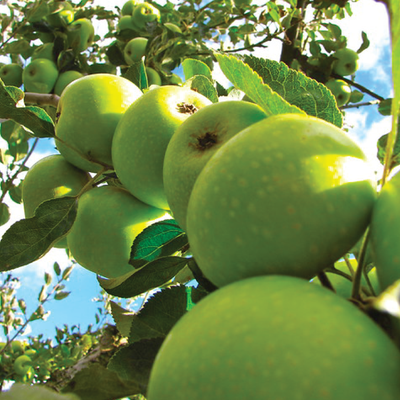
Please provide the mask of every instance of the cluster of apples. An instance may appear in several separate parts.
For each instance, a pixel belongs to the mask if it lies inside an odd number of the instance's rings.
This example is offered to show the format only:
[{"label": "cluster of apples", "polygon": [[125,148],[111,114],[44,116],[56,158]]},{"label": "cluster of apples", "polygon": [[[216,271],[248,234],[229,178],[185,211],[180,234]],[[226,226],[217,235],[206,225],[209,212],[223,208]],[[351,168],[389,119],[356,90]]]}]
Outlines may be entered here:
[{"label": "cluster of apples", "polygon": [[[358,53],[351,49],[346,47],[337,50],[333,54],[334,61],[332,65],[332,70],[334,73],[343,77],[355,74],[359,67],[359,57]],[[326,83],[327,88],[331,90],[332,94],[335,96],[338,106],[340,107],[350,102],[355,103],[360,102],[363,98],[362,92],[352,89],[348,83],[341,79],[330,78]]]},{"label": "cluster of apples", "polygon": [[[23,84],[26,92],[43,93],[45,94],[54,93],[60,96],[62,91],[70,82],[83,76],[81,72],[74,70],[59,72],[53,49],[54,49],[53,36],[51,36],[50,41],[42,35],[43,44],[35,48],[29,62],[24,69],[20,64],[14,63],[3,65],[0,70],[0,77],[6,85],[10,85],[19,87]],[[47,24],[56,31],[60,30],[66,35],[68,48],[73,50],[78,53],[85,51],[93,42],[95,31],[92,22],[86,18],[81,18],[75,19],[74,8],[68,1],[52,1],[48,3],[49,13],[45,18]]]}]

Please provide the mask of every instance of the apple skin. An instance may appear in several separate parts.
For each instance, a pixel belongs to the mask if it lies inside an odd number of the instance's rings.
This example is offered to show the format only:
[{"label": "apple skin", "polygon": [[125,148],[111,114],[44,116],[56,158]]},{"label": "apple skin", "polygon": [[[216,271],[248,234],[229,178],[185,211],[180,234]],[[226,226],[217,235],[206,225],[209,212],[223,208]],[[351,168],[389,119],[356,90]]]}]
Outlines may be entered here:
[{"label": "apple skin", "polygon": [[37,58],[29,63],[25,68],[22,76],[24,87],[26,92],[31,92],[49,94],[53,89],[59,74],[57,67],[55,63],[47,59],[43,58]]},{"label": "apple skin", "polygon": [[204,96],[187,88],[166,85],[152,88],[132,104],[127,110],[116,128],[112,144],[112,159],[116,174],[126,189],[143,202],[159,208],[168,210],[169,206],[164,192],[163,179],[163,165],[166,148],[171,138],[180,124],[200,108],[208,105],[212,102]]},{"label": "apple skin", "polygon": [[135,31],[139,30],[138,29],[134,24],[132,20],[131,16],[127,15],[123,15],[119,20],[117,26],[117,30],[120,31],[128,29]]},{"label": "apple skin", "polygon": [[126,62],[128,65],[132,65],[133,63],[138,62],[145,56],[145,52],[148,41],[148,39],[141,37],[137,37],[132,39],[126,44],[126,45],[124,49],[124,58]]},{"label": "apple skin", "polygon": [[[29,218],[33,217],[36,209],[42,202],[55,198],[78,195],[85,185],[90,181],[91,177],[88,173],[77,168],[68,162],[60,154],[55,154],[44,158],[35,163],[27,173],[22,185],[22,196],[25,218]],[[63,248],[67,247],[67,242],[64,237],[56,243],[54,247]]]},{"label": "apple skin", "polygon": [[24,354],[17,357],[14,362],[13,367],[15,373],[21,376],[25,375],[32,370],[32,362],[31,358],[27,355]]},{"label": "apple skin", "polygon": [[74,8],[69,2],[65,1],[59,2],[52,2],[49,4],[51,12],[46,18],[48,22],[52,27],[56,28],[65,27],[73,22],[74,18]]},{"label": "apple skin", "polygon": [[163,174],[165,192],[171,212],[182,229],[186,231],[186,217],[188,201],[194,184],[199,174],[210,158],[221,146],[246,127],[267,117],[266,113],[256,104],[243,101],[226,101],[215,103],[201,109],[181,124],[169,143],[165,154]]},{"label": "apple skin", "polygon": [[339,75],[344,76],[352,75],[358,70],[359,66],[359,57],[358,53],[348,48],[342,48],[333,53],[333,57],[336,58],[332,65],[334,72]]},{"label": "apple skin", "polygon": [[124,16],[132,16],[134,10],[136,6],[136,5],[140,3],[140,1],[134,0],[127,0],[123,5],[121,9],[121,14]]},{"label": "apple skin", "polygon": [[14,63],[10,63],[10,64],[3,65],[0,69],[0,77],[3,81],[5,85],[20,87],[22,84],[23,67],[18,64]]},{"label": "apple skin", "polygon": [[395,282],[400,279],[400,251],[399,247],[400,239],[400,233],[398,228],[400,223],[400,173],[396,173],[383,187],[379,195],[375,206],[373,212],[370,228],[370,239],[372,258],[377,271],[378,280],[381,291],[385,290]]},{"label": "apple skin", "polygon": [[144,2],[137,5],[134,9],[132,14],[132,18],[135,25],[140,29],[145,30],[147,23],[155,21],[159,22],[161,17],[159,9],[155,7],[151,4],[146,2]]},{"label": "apple skin", "polygon": [[190,197],[187,213],[187,233],[192,252],[200,268],[206,277],[217,286],[222,286],[234,281],[253,276],[272,274],[290,275],[310,279],[319,272],[339,259],[356,244],[368,226],[376,197],[376,184],[373,169],[361,149],[342,130],[320,119],[300,114],[284,114],[273,116],[260,121],[241,131],[221,147],[207,163],[197,178]]},{"label": "apple skin", "polygon": [[56,82],[54,89],[54,93],[60,96],[67,85],[71,83],[73,81],[83,77],[84,75],[78,71],[74,70],[69,70],[71,71],[67,71],[60,74]]},{"label": "apple skin", "polygon": [[272,399],[289,400],[298,399],[317,400],[326,399],[335,400],[352,399],[375,400],[381,396],[393,400],[398,399],[399,388],[400,358],[399,350],[381,328],[352,304],[328,290],[298,278],[283,276],[264,276],[245,279],[215,291],[201,300],[174,325],[164,341],[157,355],[151,371],[146,399],[151,400],[195,400],[214,399],[239,400],[248,399],[257,400]]},{"label": "apple skin", "polygon": [[[97,172],[101,167],[88,159],[112,166],[111,151],[112,140],[116,126],[123,115],[130,105],[143,94],[140,89],[130,81],[122,77],[111,74],[93,74],[78,79],[70,83],[63,91],[57,109],[57,116],[55,129],[57,137],[77,149],[80,153],[76,152],[60,141],[55,141],[59,152],[71,163],[81,169],[92,172]],[[86,155],[87,160],[79,154]]]},{"label": "apple skin", "polygon": [[148,86],[155,85],[160,86],[162,83],[161,77],[160,76],[156,70],[150,67],[145,67],[148,82]]},{"label": "apple skin", "polygon": [[76,49],[77,52],[80,53],[86,50],[93,42],[95,33],[94,28],[90,20],[85,18],[81,18],[74,21],[68,26],[68,30],[67,37],[68,35],[69,48]]},{"label": "apple skin", "polygon": [[133,267],[128,264],[132,243],[138,234],[157,219],[164,217],[165,211],[155,208],[143,203],[135,198],[124,189],[118,187],[105,185],[90,190],[84,193],[79,200],[77,217],[72,228],[67,237],[68,246],[72,255],[81,266],[91,271],[108,278],[114,278],[133,271]]},{"label": "apple skin", "polygon": [[342,80],[341,80],[334,79],[330,80],[325,84],[327,88],[331,91],[335,98],[337,103],[337,106],[340,107],[348,103],[350,99],[351,95],[352,92],[350,87],[346,82]]}]

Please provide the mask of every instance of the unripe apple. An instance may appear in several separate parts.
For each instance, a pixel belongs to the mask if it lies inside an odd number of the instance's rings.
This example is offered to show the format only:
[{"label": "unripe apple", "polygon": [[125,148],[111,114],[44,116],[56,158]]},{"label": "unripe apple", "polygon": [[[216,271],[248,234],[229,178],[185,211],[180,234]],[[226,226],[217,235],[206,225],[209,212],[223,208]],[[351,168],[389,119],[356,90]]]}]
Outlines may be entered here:
[{"label": "unripe apple", "polygon": [[181,124],[169,143],[165,154],[163,174],[165,192],[173,217],[184,231],[186,227],[186,215],[189,198],[194,184],[199,174],[208,161],[217,150],[232,137],[248,126],[267,117],[266,113],[256,104],[243,101],[226,101],[209,105],[201,109]]},{"label": "unripe apple", "polygon": [[51,13],[46,17],[47,20],[51,26],[56,28],[65,27],[73,22],[74,18],[74,10],[72,5],[67,1],[52,1],[49,5]]},{"label": "unripe apple", "polygon": [[258,122],[241,131],[222,146],[207,163],[197,178],[190,197],[187,213],[187,233],[192,253],[204,275],[217,286],[222,286],[234,281],[253,276],[275,274],[296,276],[309,279],[339,259],[354,246],[363,234],[369,223],[376,198],[376,184],[374,170],[362,150],[339,128],[321,119],[301,114],[283,114],[269,117]]},{"label": "unripe apple", "polygon": [[63,91],[57,108],[56,131],[56,137],[62,139],[56,141],[57,148],[68,161],[79,168],[93,172],[99,171],[101,167],[95,161],[112,167],[111,150],[111,145],[114,132],[119,121],[131,104],[142,95],[140,89],[129,80],[112,74],[93,74],[74,80]]},{"label": "unripe apple", "polygon": [[95,33],[94,28],[90,20],[85,18],[81,18],[71,23],[68,28],[68,36],[69,48],[75,49],[79,53],[85,51],[93,42]]},{"label": "unripe apple", "polygon": [[132,39],[126,44],[126,45],[124,49],[124,58],[126,62],[128,65],[132,65],[133,63],[138,62],[145,56],[145,52],[148,41],[148,39],[141,37],[137,37]]},{"label": "unripe apple", "polygon": [[136,6],[136,5],[140,3],[140,1],[136,0],[127,0],[123,5],[121,9],[121,14],[124,16],[132,16],[134,10]]},{"label": "unripe apple", "polygon": [[71,83],[71,82],[80,78],[84,76],[81,72],[73,70],[69,70],[71,71],[67,71],[60,74],[55,84],[54,91],[54,93],[60,96],[67,85]]},{"label": "unripe apple", "polygon": [[161,17],[159,9],[155,7],[151,4],[146,2],[144,2],[137,5],[134,9],[132,14],[132,18],[135,25],[139,27],[139,29],[145,29],[148,23],[156,21],[160,21]]},{"label": "unripe apple", "polygon": [[30,357],[26,355],[21,355],[15,359],[13,366],[14,370],[18,375],[23,376],[27,374],[28,372],[32,370],[32,361]]},{"label": "unripe apple", "polygon": [[333,56],[336,60],[332,63],[333,71],[337,74],[343,76],[352,75],[358,70],[359,66],[359,57],[358,53],[348,48],[343,48],[336,51]]},{"label": "unripe apple", "polygon": [[45,44],[38,46],[34,51],[32,55],[32,60],[34,60],[38,58],[44,58],[54,62],[55,60],[53,53],[54,43],[45,43]]},{"label": "unripe apple", "polygon": [[120,31],[128,29],[135,31],[139,30],[138,29],[134,24],[132,20],[131,16],[127,15],[123,15],[119,20],[117,26],[117,30]]},{"label": "unripe apple", "polygon": [[147,67],[145,68],[148,81],[148,86],[155,85],[156,85],[160,86],[162,83],[161,77],[160,76],[156,70],[150,67]]},{"label": "unripe apple", "polygon": [[174,325],[164,341],[157,355],[151,371],[146,398],[150,400],[202,400],[206,399],[231,400],[323,400],[375,400],[379,399],[398,400],[399,393],[400,359],[399,349],[384,331],[354,305],[328,290],[298,278],[282,276],[262,276],[239,281],[213,292],[201,300]]},{"label": "unripe apple", "polygon": [[166,148],[171,138],[181,123],[201,108],[212,103],[206,97],[188,88],[167,85],[152,88],[132,104],[127,110],[116,128],[112,144],[112,159],[115,170],[124,187],[136,197],[142,201],[156,207],[168,210],[169,206],[164,192],[163,177],[163,165]]},{"label": "unripe apple", "polygon": [[133,271],[133,267],[128,264],[132,243],[138,234],[155,220],[164,216],[166,212],[143,203],[134,197],[124,189],[107,185],[92,189],[83,194],[79,200],[77,216],[73,226],[67,237],[68,246],[72,255],[79,264],[89,270],[108,278],[114,278]]},{"label": "unripe apple", "polygon": [[357,90],[352,90],[350,97],[349,102],[353,103],[357,103],[362,101],[364,97],[364,95],[361,91]]},{"label": "unripe apple", "polygon": [[0,77],[3,81],[5,85],[20,87],[22,84],[23,67],[18,64],[14,63],[10,63],[10,64],[3,65],[0,69]]},{"label": "unripe apple", "polygon": [[26,92],[46,93],[50,93],[53,89],[59,74],[56,64],[54,62],[44,58],[37,58],[29,63],[23,71],[23,75],[22,75],[24,87]]},{"label": "unripe apple", "polygon": [[[35,163],[27,173],[22,185],[22,199],[24,208],[25,218],[29,218],[33,217],[36,209],[41,203],[47,200],[68,196],[76,196],[91,179],[89,174],[77,168],[65,160],[61,155],[56,154],[44,158]],[[56,243],[54,247],[65,248],[67,243],[65,237]]]},{"label": "unripe apple", "polygon": [[352,94],[350,86],[344,81],[342,80],[331,79],[325,84],[327,88],[331,91],[335,98],[337,103],[337,106],[340,107],[348,103]]}]

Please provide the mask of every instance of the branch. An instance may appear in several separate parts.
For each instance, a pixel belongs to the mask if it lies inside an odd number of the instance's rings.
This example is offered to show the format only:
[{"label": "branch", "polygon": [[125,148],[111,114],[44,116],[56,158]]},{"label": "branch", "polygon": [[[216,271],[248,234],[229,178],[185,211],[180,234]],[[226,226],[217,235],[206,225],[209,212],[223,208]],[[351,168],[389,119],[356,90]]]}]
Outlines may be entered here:
[{"label": "branch", "polygon": [[60,98],[58,95],[54,94],[44,94],[29,92],[27,92],[24,99],[25,103],[30,104],[35,104],[39,106],[44,106],[48,105],[53,106],[57,108]]}]

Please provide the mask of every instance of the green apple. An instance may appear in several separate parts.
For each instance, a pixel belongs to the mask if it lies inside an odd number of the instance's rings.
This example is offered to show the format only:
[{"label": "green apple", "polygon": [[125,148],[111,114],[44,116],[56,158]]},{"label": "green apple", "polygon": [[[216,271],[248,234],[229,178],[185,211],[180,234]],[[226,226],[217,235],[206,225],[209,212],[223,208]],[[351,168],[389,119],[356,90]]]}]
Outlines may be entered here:
[{"label": "green apple", "polygon": [[69,70],[71,71],[67,71],[60,74],[55,84],[54,91],[56,95],[61,96],[62,92],[68,84],[69,84],[73,81],[78,79],[84,76],[81,72],[73,70]]},{"label": "green apple", "polygon": [[269,117],[254,124],[237,134],[217,150],[198,176],[190,196],[187,213],[187,233],[192,252],[201,270],[210,281],[219,286],[248,277],[269,274],[291,275],[309,279],[339,259],[356,244],[368,226],[376,196],[376,184],[373,169],[363,152],[341,129],[321,119],[300,114],[283,114]]},{"label": "green apple", "polygon": [[125,60],[128,65],[132,65],[134,63],[138,62],[145,56],[145,52],[148,41],[148,39],[141,37],[137,37],[132,39],[126,44],[126,45],[124,49],[124,58]]},{"label": "green apple", "polygon": [[92,43],[94,39],[94,28],[90,20],[85,18],[80,18],[71,23],[68,27],[68,36],[69,48],[75,49],[79,53],[85,51]]},{"label": "green apple", "polygon": [[56,28],[65,27],[73,22],[74,18],[74,9],[72,5],[67,1],[53,1],[49,3],[50,13],[46,18],[48,22],[52,27]]},{"label": "green apple", "polygon": [[36,48],[35,49],[32,55],[32,60],[39,58],[49,59],[49,60],[54,62],[55,58],[53,54],[54,44],[55,43],[46,43],[42,45],[41,45]]},{"label": "green apple", "polygon": [[396,281],[400,279],[400,250],[399,246],[400,236],[400,232],[398,228],[400,223],[400,173],[396,173],[383,187],[379,195],[375,206],[373,212],[370,228],[370,235],[372,256],[377,272],[380,287],[382,292]]},{"label": "green apple", "polygon": [[164,192],[163,179],[163,165],[166,148],[172,136],[180,124],[199,109],[212,103],[206,97],[187,88],[166,85],[153,88],[144,94],[130,106],[121,119],[116,128],[112,144],[112,160],[117,175],[125,188],[142,201],[158,208],[170,209]]},{"label": "green apple", "polygon": [[26,92],[46,93],[50,93],[53,89],[59,74],[56,64],[52,61],[48,59],[42,58],[37,58],[29,63],[25,68],[22,76],[24,87]]},{"label": "green apple", "polygon": [[245,279],[215,291],[204,298],[180,319],[168,334],[157,355],[151,371],[146,398],[150,400],[202,400],[207,399],[230,400],[278,400],[320,400],[324,399],[335,400],[351,399],[374,400],[381,398],[397,400],[399,395],[400,353],[394,343],[379,326],[352,304],[328,290],[298,278],[283,276],[265,276]]},{"label": "green apple", "polygon": [[165,154],[163,174],[165,192],[171,212],[182,229],[186,230],[186,215],[189,198],[194,184],[199,174],[210,158],[222,145],[239,132],[250,125],[267,117],[266,113],[256,104],[243,101],[225,101],[223,102],[215,103],[201,109],[181,124],[169,143]]},{"label": "green apple", "polygon": [[114,278],[133,271],[133,267],[128,263],[132,244],[138,234],[155,220],[164,216],[166,212],[143,203],[135,198],[123,188],[105,185],[90,190],[83,194],[79,200],[77,216],[73,226],[67,237],[68,246],[73,257],[83,267],[91,271],[108,278]]},{"label": "green apple", "polygon": [[120,31],[128,29],[130,30],[137,31],[139,30],[134,24],[132,20],[131,16],[127,15],[123,15],[119,20],[117,26],[117,30]]},{"label": "green apple", "polygon": [[32,361],[30,357],[26,355],[21,355],[15,359],[13,366],[14,370],[18,375],[23,376],[25,375],[32,370]]},{"label": "green apple", "polygon": [[78,167],[87,171],[96,172],[100,170],[100,165],[112,166],[111,151],[111,144],[115,129],[120,119],[131,104],[142,95],[140,89],[130,81],[122,77],[111,74],[93,74],[78,79],[70,83],[63,91],[57,109],[57,116],[55,129],[56,133],[56,144],[59,151],[69,162]]},{"label": "green apple", "polygon": [[172,85],[180,85],[182,84],[182,80],[180,76],[174,73],[172,73],[172,74],[169,78],[169,84]]},{"label": "green apple", "polygon": [[335,98],[337,103],[337,106],[340,107],[344,105],[349,102],[351,95],[352,92],[350,86],[344,81],[342,80],[332,79],[325,83],[327,88],[331,91]]},{"label": "green apple", "polygon": [[357,103],[362,101],[364,97],[364,95],[361,91],[357,90],[352,90],[350,97],[349,102],[353,103]]},{"label": "green apple", "polygon": [[10,63],[10,64],[3,65],[0,69],[0,77],[3,81],[5,85],[20,87],[22,84],[23,67],[18,64],[14,63]]},{"label": "green apple", "polygon": [[158,72],[154,69],[150,67],[145,67],[148,82],[148,86],[155,85],[161,86],[162,82],[161,78]]},{"label": "green apple", "polygon": [[359,66],[359,57],[358,53],[348,48],[342,48],[333,53],[335,60],[332,65],[334,72],[339,75],[343,76],[352,75],[358,70]]},{"label": "green apple", "polygon": [[[88,173],[77,168],[68,162],[60,154],[55,154],[42,159],[33,165],[26,175],[22,185],[22,196],[25,218],[30,218],[34,216],[36,208],[43,202],[50,199],[78,195],[85,185],[90,181],[91,177]],[[61,248],[65,248],[67,243],[65,238],[61,238],[53,247]]]},{"label": "green apple", "polygon": [[132,16],[134,10],[136,6],[136,5],[140,3],[140,1],[136,0],[127,0],[123,5],[121,9],[121,14],[124,16]]},{"label": "green apple", "polygon": [[151,4],[146,2],[144,2],[137,5],[134,9],[132,14],[132,18],[135,25],[142,29],[146,28],[147,24],[155,21],[159,22],[161,18],[159,9],[155,7]]}]

